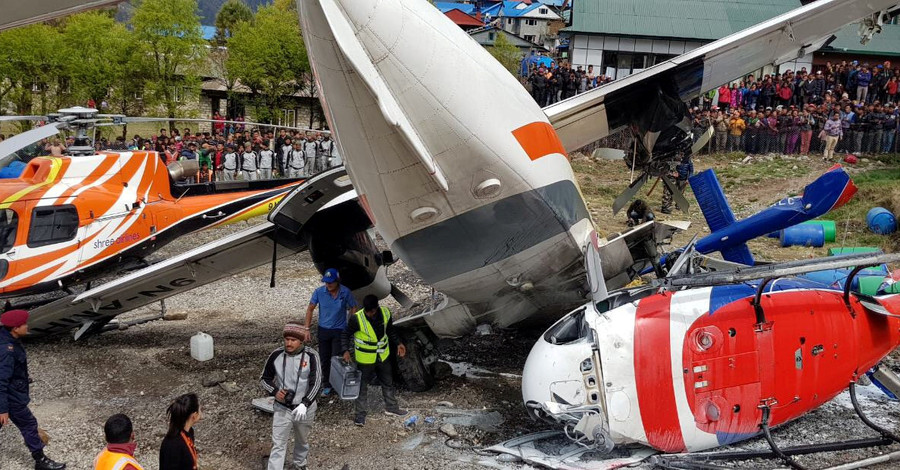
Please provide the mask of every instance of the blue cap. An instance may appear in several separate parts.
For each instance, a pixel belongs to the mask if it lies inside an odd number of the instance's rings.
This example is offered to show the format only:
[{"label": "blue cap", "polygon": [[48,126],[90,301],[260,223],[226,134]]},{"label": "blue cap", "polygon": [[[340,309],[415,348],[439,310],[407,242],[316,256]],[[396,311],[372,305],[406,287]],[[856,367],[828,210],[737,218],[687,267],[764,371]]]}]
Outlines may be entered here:
[{"label": "blue cap", "polygon": [[328,268],[324,273],[322,278],[322,282],[328,283],[337,282],[339,278],[338,271],[333,268]]}]

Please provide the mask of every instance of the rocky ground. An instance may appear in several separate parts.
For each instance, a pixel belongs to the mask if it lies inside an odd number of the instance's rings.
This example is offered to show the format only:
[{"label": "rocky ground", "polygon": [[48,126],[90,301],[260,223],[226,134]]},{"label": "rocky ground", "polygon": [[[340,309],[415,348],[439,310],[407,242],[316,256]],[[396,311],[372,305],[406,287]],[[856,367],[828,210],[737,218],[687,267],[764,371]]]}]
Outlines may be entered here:
[{"label": "rocky ground", "polygon": [[[123,411],[133,418],[139,445],[137,457],[148,470],[157,470],[157,451],[165,429],[165,407],[176,395],[198,392],[203,406],[203,420],[196,426],[198,447],[203,469],[262,469],[270,444],[270,417],[250,406],[252,399],[260,396],[257,381],[267,354],[279,344],[283,323],[304,313],[311,291],[319,285],[318,275],[305,253],[279,262],[276,288],[268,288],[269,267],[259,268],[167,300],[168,311],[189,313],[183,321],[155,321],[77,343],[62,337],[28,343],[35,414],[52,439],[47,451],[51,457],[69,462],[70,469],[92,469],[92,460],[103,445],[102,424],[109,415]],[[351,404],[334,399],[321,402],[312,439],[311,469],[371,468],[396,469],[525,468],[529,466],[484,454],[480,448],[549,427],[528,419],[521,403],[519,377],[526,355],[541,329],[500,331],[441,343],[442,358],[450,367],[433,390],[425,393],[400,392],[400,402],[421,420],[415,428],[406,429],[401,419],[384,417],[375,408],[365,428],[357,428],[350,423]],[[697,163],[699,167],[716,166],[733,180],[751,181],[757,173],[770,175],[751,184],[731,186],[737,212],[744,216],[800,188],[828,165],[800,160],[772,173],[771,161],[746,162],[737,158]],[[873,436],[856,418],[845,396],[776,432],[776,439],[784,445]],[[609,202],[627,182],[620,172],[583,172],[586,162],[576,163],[581,183],[596,220],[603,221],[609,230],[623,229],[625,225],[609,212]],[[0,430],[0,470],[30,469],[30,459],[14,426]],[[900,406],[868,391],[862,400],[880,423],[900,430]],[[389,276],[413,299],[427,299],[432,292],[400,263],[390,267]],[[200,330],[214,336],[216,358],[204,363],[190,358],[189,339]],[[812,467],[823,467],[877,454],[876,449],[804,457],[801,462]],[[244,226],[240,225],[185,238],[169,246],[160,256],[179,252]],[[766,239],[752,246],[755,252],[769,254],[771,259],[809,256],[812,249],[780,250]],[[772,468],[776,461],[757,461],[735,464],[741,468]],[[124,319],[142,318],[158,312],[158,306],[129,313]],[[459,436],[450,438],[438,428],[453,420]],[[203,382],[220,374],[226,383],[204,388]],[[694,233],[703,231],[702,215],[693,212]],[[483,422],[481,427],[465,425],[472,413]],[[757,439],[741,447],[764,447],[766,443]],[[371,403],[380,404],[375,387]],[[388,301],[391,308],[400,311],[398,304]],[[802,164],[806,173],[793,166]]]}]

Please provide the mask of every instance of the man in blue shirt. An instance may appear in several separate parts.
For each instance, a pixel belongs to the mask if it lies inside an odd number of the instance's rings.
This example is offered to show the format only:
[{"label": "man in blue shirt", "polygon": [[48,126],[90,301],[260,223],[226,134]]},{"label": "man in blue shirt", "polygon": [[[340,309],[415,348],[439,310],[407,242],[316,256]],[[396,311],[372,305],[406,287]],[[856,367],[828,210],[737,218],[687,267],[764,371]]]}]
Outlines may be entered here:
[{"label": "man in blue shirt", "polygon": [[311,324],[312,315],[316,307],[319,306],[318,327],[319,353],[322,360],[322,368],[324,385],[321,396],[328,396],[333,390],[329,382],[331,358],[342,354],[341,335],[347,324],[348,315],[353,313],[358,305],[349,288],[340,284],[338,272],[334,267],[326,270],[322,278],[324,285],[318,288],[313,292],[306,314],[305,324],[308,329]]}]

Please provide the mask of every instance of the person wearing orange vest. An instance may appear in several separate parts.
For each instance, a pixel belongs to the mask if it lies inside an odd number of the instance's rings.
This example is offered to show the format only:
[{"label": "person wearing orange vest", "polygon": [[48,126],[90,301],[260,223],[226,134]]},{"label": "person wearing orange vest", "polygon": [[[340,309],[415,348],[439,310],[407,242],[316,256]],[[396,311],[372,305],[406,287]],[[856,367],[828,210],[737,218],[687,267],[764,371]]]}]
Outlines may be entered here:
[{"label": "person wearing orange vest", "polygon": [[104,430],[107,446],[95,459],[94,470],[144,470],[134,457],[136,443],[131,420],[125,414],[117,414],[110,417],[104,425]]}]

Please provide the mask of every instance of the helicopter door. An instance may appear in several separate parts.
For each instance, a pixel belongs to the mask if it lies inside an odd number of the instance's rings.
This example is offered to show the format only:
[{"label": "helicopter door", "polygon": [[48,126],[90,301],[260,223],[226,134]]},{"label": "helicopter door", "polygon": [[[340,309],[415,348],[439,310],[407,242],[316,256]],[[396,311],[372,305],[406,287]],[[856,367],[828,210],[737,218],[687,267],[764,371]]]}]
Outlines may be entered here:
[{"label": "helicopter door", "polygon": [[0,281],[12,278],[17,274],[16,252],[15,245],[19,228],[19,218],[17,212],[11,209],[2,209],[0,212]]}]

